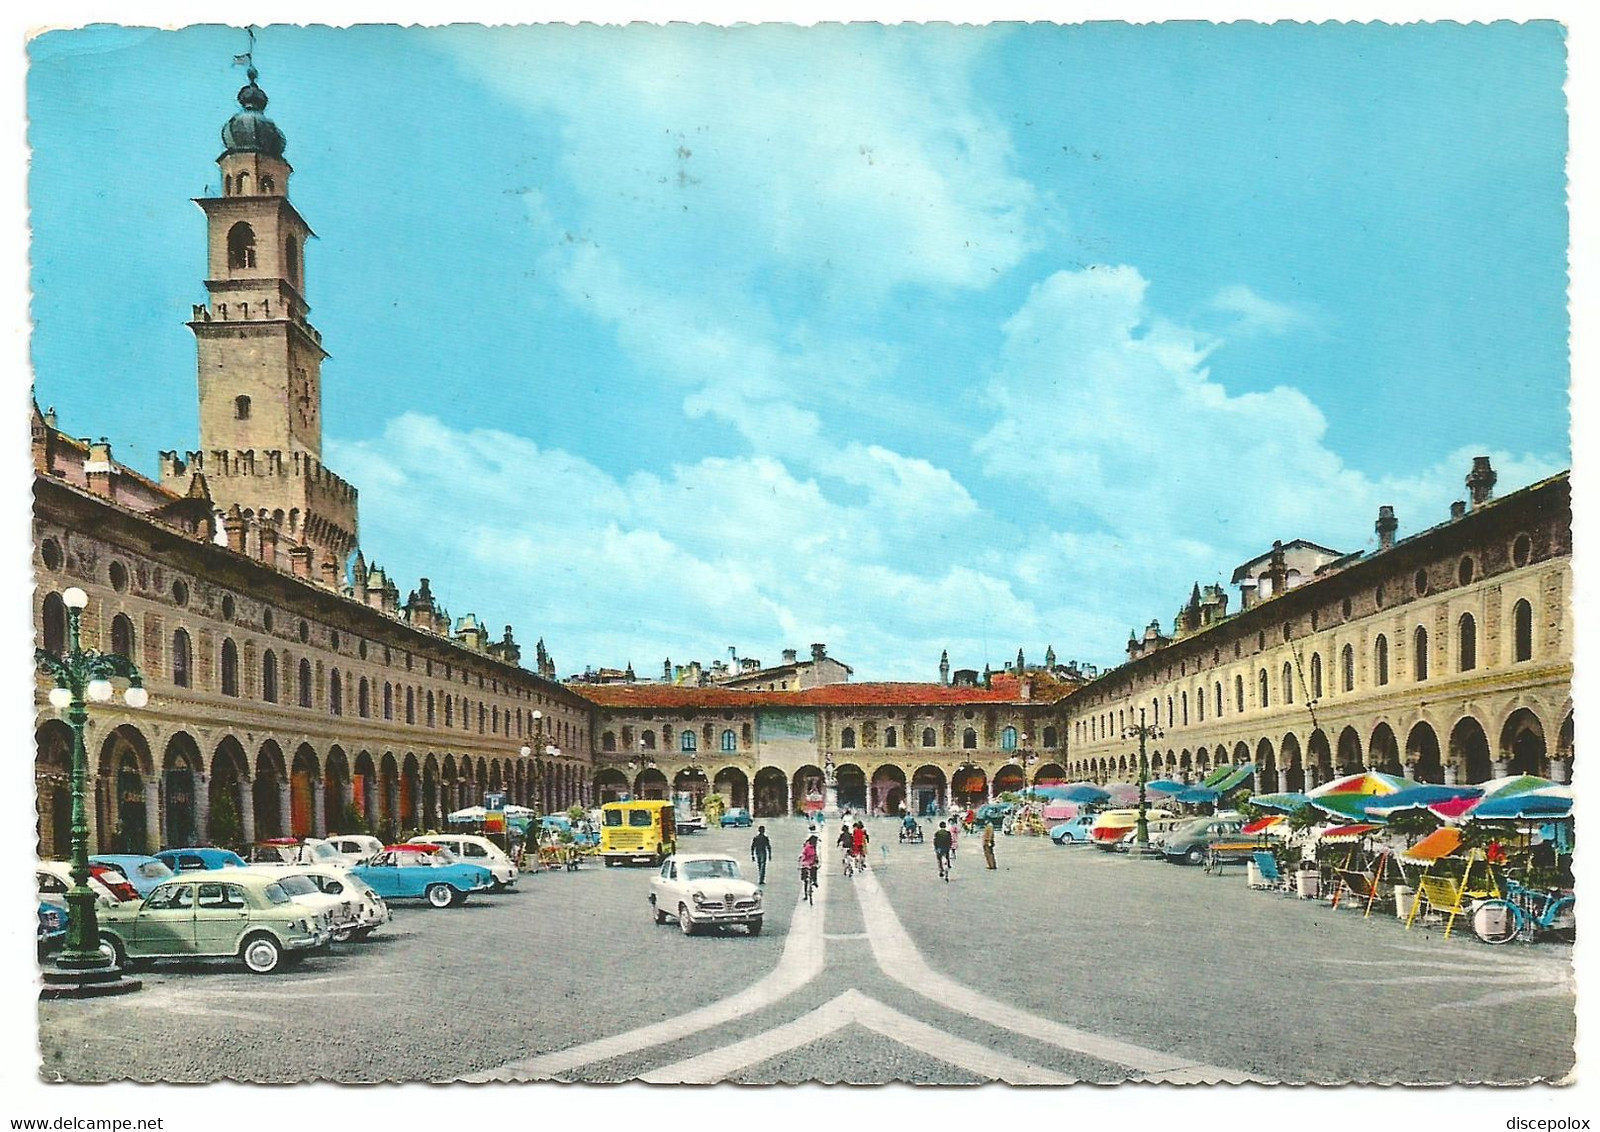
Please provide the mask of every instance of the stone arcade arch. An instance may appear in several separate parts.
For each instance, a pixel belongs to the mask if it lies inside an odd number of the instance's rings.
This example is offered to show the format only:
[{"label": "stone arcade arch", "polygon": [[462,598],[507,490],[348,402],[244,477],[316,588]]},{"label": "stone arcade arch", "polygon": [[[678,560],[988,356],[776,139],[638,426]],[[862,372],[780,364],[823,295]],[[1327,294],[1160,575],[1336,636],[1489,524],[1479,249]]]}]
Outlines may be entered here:
[{"label": "stone arcade arch", "polygon": [[811,764],[807,764],[797,769],[790,778],[791,794],[791,807],[803,813],[814,812],[823,808],[825,801],[824,776],[821,768]]},{"label": "stone arcade arch", "polygon": [[946,777],[942,769],[932,764],[924,764],[916,769],[911,780],[911,804],[918,813],[930,816],[944,811],[948,804],[946,792]]},{"label": "stone arcade arch", "polygon": [[242,746],[231,734],[222,739],[212,757],[207,796],[209,819],[205,830],[209,844],[225,846],[247,844],[255,840],[253,813],[253,798],[249,791],[248,761]]},{"label": "stone arcade arch", "polygon": [[1406,762],[1411,778],[1420,783],[1443,784],[1446,779],[1440,756],[1440,748],[1437,736],[1431,725],[1424,721],[1414,725],[1408,735],[1406,742]]},{"label": "stone arcade arch", "polygon": [[1033,784],[1039,786],[1063,784],[1067,779],[1066,769],[1060,764],[1055,762],[1049,762],[1042,764],[1033,774]]},{"label": "stone arcade arch", "polygon": [[988,778],[980,767],[970,766],[957,769],[951,777],[951,793],[953,801],[967,807],[974,807],[988,801]]},{"label": "stone arcade arch", "polygon": [[754,792],[752,811],[755,817],[783,817],[789,812],[788,778],[778,767],[766,766],[757,771],[753,783]]},{"label": "stone arcade arch", "polygon": [[682,769],[673,778],[673,794],[686,794],[690,796],[692,809],[698,811],[702,808],[705,796],[709,790],[709,781],[704,771],[696,765]]},{"label": "stone arcade arch", "polygon": [[399,805],[399,764],[393,751],[385,751],[378,763],[379,785],[377,793],[378,801],[378,836],[387,842],[394,839],[398,833]]},{"label": "stone arcade arch", "polygon": [[1306,789],[1325,783],[1334,778],[1334,767],[1332,753],[1327,735],[1320,727],[1311,733],[1307,743]]},{"label": "stone arcade arch", "polygon": [[353,803],[364,826],[372,831],[378,829],[381,823],[377,769],[370,751],[363,750],[356,755],[353,767],[351,792]]},{"label": "stone arcade arch", "polygon": [[626,775],[620,770],[611,766],[597,773],[594,780],[594,788],[597,799],[601,804],[623,800],[631,795]]},{"label": "stone arcade arch", "polygon": [[161,826],[164,844],[171,847],[193,846],[200,838],[200,832],[205,826],[208,816],[205,812],[207,797],[203,758],[196,742],[187,732],[178,731],[169,739],[163,755],[162,804]]},{"label": "stone arcade arch", "polygon": [[633,797],[638,800],[651,799],[667,799],[669,791],[669,785],[665,775],[659,768],[649,767],[639,772],[634,783]]},{"label": "stone arcade arch", "polygon": [[1270,739],[1262,738],[1258,743],[1254,760],[1257,793],[1272,793],[1280,790],[1275,754]]},{"label": "stone arcade arch", "polygon": [[1455,768],[1461,782],[1471,784],[1483,783],[1493,777],[1489,744],[1484,729],[1475,717],[1468,715],[1458,721],[1452,730],[1449,740],[1449,762]]},{"label": "stone arcade arch", "polygon": [[993,779],[993,792],[996,797],[1008,792],[1017,793],[1027,788],[1027,778],[1022,768],[1014,764],[1007,764],[995,772]]},{"label": "stone arcade arch", "polygon": [[421,829],[423,824],[419,806],[421,791],[421,773],[419,760],[414,752],[408,752],[404,757],[401,767],[399,786],[399,804],[397,824],[406,829]]},{"label": "stone arcade arch", "polygon": [[50,719],[40,725],[35,734],[36,755],[35,768],[38,856],[66,859],[71,853],[71,765],[73,742],[70,726],[58,719]]},{"label": "stone arcade arch", "polygon": [[155,801],[152,763],[147,741],[135,726],[124,724],[112,730],[102,745],[96,779],[98,836],[90,835],[91,847],[97,842],[103,851],[146,853],[157,847],[151,844]]},{"label": "stone arcade arch", "polygon": [[1500,757],[1508,763],[1507,774],[1530,774],[1548,776],[1548,764],[1546,740],[1543,725],[1536,714],[1528,708],[1519,708],[1510,715],[1501,731],[1500,744]]},{"label": "stone arcade arch", "polygon": [[1364,768],[1362,748],[1360,738],[1355,728],[1347,726],[1340,733],[1337,746],[1336,775],[1341,776],[1358,773]]},{"label": "stone arcade arch", "polygon": [[835,772],[838,804],[841,809],[848,809],[859,812],[866,810],[868,802],[867,777],[863,768],[853,762],[836,765]]},{"label": "stone arcade arch", "polygon": [[329,831],[324,814],[319,813],[317,804],[321,796],[321,778],[316,754],[309,744],[301,744],[296,750],[290,769],[290,832],[297,837],[320,835]]},{"label": "stone arcade arch", "polygon": [[878,767],[872,774],[869,800],[872,812],[896,816],[907,801],[905,772],[898,765],[885,764]]},{"label": "stone arcade arch", "polygon": [[341,747],[336,745],[330,748],[324,765],[323,778],[324,821],[329,832],[354,833],[357,829],[347,827],[352,816],[359,818],[367,811],[357,808],[356,781],[346,754]]},{"label": "stone arcade arch", "polygon": [[727,799],[730,807],[749,809],[749,780],[742,769],[730,766],[718,770],[713,780],[715,792]]},{"label": "stone arcade arch", "polygon": [[[439,804],[439,788],[438,759],[436,753],[429,751],[423,763],[421,785],[422,795],[421,806],[423,827],[430,829],[438,829],[444,823]],[[518,799],[520,804],[520,789]]]},{"label": "stone arcade arch", "polygon": [[1292,733],[1288,733],[1283,738],[1280,745],[1280,761],[1282,769],[1282,789],[1293,792],[1304,792],[1307,785],[1298,738]]},{"label": "stone arcade arch", "polygon": [[1392,729],[1387,723],[1380,722],[1374,729],[1368,748],[1368,765],[1377,771],[1398,775],[1403,774],[1398,742]]},{"label": "stone arcade arch", "polygon": [[257,839],[286,836],[289,832],[287,818],[293,802],[288,798],[289,776],[282,750],[276,741],[268,738],[257,753],[255,772],[252,790]]}]

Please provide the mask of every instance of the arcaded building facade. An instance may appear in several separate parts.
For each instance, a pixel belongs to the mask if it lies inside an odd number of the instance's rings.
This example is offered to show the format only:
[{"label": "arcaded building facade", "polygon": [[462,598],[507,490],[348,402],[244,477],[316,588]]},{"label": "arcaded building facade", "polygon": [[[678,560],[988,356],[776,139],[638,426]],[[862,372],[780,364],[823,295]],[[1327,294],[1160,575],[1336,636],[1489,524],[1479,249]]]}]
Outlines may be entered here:
[{"label": "arcaded building facade", "polygon": [[1281,585],[1234,617],[1195,630],[1102,676],[1066,701],[1070,735],[1069,770],[1074,778],[1125,779],[1137,773],[1137,744],[1121,737],[1131,724],[1159,725],[1163,735],[1149,744],[1152,774],[1195,780],[1220,764],[1253,764],[1258,791],[1301,791],[1345,773],[1371,767],[1434,783],[1473,784],[1507,773],[1533,773],[1568,782],[1573,765],[1571,508],[1569,479],[1564,473],[1499,499],[1491,498],[1494,472],[1480,457],[1467,478],[1471,504],[1457,504],[1446,522],[1395,542],[1396,517],[1385,507],[1377,520],[1378,550],[1334,560],[1293,588]]},{"label": "arcaded building facade", "polygon": [[[253,72],[222,135],[220,194],[200,199],[208,233],[208,302],[194,307],[201,436],[195,451],[162,453],[159,484],[116,463],[107,444],[75,439],[60,430],[54,413],[33,415],[35,619],[38,644],[60,653],[67,639],[63,591],[76,585],[90,597],[82,616],[83,646],[125,654],[139,665],[151,697],[145,710],[94,704],[88,727],[91,851],[128,850],[344,830],[358,823],[385,834],[440,825],[446,813],[497,790],[547,810],[583,800],[589,793],[590,704],[558,682],[541,642],[535,671],[524,670],[509,625],[497,641],[471,614],[453,622],[423,580],[402,602],[397,585],[357,550],[357,491],[321,463],[321,335],[310,323],[304,250],[309,227],[290,202],[283,136],[262,113],[267,102]],[[50,685],[41,677],[36,689],[36,770],[41,850],[62,856],[69,842],[71,732],[46,701]]]}]

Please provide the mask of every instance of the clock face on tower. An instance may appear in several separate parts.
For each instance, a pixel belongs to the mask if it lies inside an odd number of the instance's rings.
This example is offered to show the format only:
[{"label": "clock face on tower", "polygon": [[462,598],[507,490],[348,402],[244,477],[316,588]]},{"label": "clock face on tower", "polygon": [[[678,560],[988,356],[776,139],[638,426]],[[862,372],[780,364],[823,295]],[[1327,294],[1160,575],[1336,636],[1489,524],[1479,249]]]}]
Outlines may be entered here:
[{"label": "clock face on tower", "polygon": [[307,427],[311,426],[316,414],[316,407],[312,396],[310,380],[303,370],[294,376],[291,385],[291,399],[293,403],[293,410],[296,414],[301,425]]}]

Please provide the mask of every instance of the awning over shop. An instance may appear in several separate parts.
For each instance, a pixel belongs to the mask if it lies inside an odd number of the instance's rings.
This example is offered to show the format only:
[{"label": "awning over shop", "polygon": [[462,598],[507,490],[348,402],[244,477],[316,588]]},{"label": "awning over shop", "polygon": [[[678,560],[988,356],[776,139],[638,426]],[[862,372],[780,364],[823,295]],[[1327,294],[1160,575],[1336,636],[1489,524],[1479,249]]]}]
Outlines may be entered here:
[{"label": "awning over shop", "polygon": [[1382,827],[1376,824],[1366,823],[1335,825],[1324,829],[1318,836],[1318,840],[1333,843],[1355,841],[1380,831]]}]

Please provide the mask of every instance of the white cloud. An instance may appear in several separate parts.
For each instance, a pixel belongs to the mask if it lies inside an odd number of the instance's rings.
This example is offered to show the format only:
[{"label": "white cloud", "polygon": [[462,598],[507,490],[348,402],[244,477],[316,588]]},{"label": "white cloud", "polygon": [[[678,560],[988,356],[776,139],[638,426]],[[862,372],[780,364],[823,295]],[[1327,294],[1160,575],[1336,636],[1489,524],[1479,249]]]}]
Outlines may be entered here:
[{"label": "white cloud", "polygon": [[[989,391],[998,419],[974,445],[991,476],[1011,475],[1016,452],[1029,452],[1038,488],[1052,502],[1048,526],[1079,531],[1075,543],[1051,531],[1040,532],[1050,557],[1028,559],[1028,573],[1044,588],[1078,586],[1086,604],[1109,604],[1118,588],[1131,596],[1123,605],[1167,621],[1193,580],[1212,581],[1278,539],[1305,537],[1348,551],[1368,545],[1378,504],[1394,504],[1408,531],[1443,522],[1478,449],[1462,448],[1423,470],[1376,479],[1346,465],[1327,442],[1327,420],[1305,393],[1290,387],[1234,395],[1215,379],[1205,364],[1217,342],[1157,317],[1146,305],[1146,282],[1137,270],[1124,266],[1057,273],[1039,284],[1007,324],[1001,360]],[[1521,486],[1559,469],[1559,463],[1535,455],[1489,452],[1506,486]]]},{"label": "white cloud", "polygon": [[1223,288],[1213,297],[1209,304],[1212,309],[1234,316],[1228,331],[1235,335],[1245,335],[1258,333],[1281,334],[1308,324],[1310,320],[1306,313],[1294,306],[1266,299],[1244,284],[1234,284]]}]

